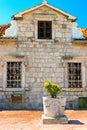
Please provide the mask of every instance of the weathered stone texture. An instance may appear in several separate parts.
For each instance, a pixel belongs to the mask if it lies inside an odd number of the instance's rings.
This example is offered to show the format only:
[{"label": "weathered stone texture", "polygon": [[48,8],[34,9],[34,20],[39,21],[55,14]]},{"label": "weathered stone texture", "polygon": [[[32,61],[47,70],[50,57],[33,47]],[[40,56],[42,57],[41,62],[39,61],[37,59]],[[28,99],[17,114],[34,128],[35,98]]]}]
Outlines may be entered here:
[{"label": "weathered stone texture", "polygon": [[[0,97],[1,103],[0,101],[1,105],[4,99],[5,100],[8,108],[10,109],[10,106],[11,94],[13,94],[13,89],[10,89],[9,93],[6,87],[6,62],[9,61],[21,61],[22,63],[22,88],[24,89],[18,89],[14,91],[24,91],[22,104],[24,108],[29,109],[41,109],[42,105],[42,99],[43,95],[47,95],[47,94],[43,88],[43,83],[48,80],[55,83],[59,83],[62,88],[65,89],[62,94],[62,95],[66,96],[67,100],[67,107],[70,108],[69,103],[73,104],[74,100],[76,100],[76,104],[73,105],[72,108],[76,108],[78,97],[83,96],[87,96],[87,90],[85,90],[85,89],[87,85],[87,64],[86,62],[87,60],[85,56],[87,56],[87,47],[85,44],[84,46],[80,45],[74,45],[71,40],[72,40],[71,34],[72,22],[69,20],[63,15],[51,9],[44,6],[45,7],[43,7],[31,12],[32,13],[27,13],[23,15],[23,19],[19,20],[17,20],[18,28],[18,41],[16,42],[0,42],[0,89],[1,89],[0,93]],[[81,62],[84,69],[82,71],[86,74],[84,75],[83,73],[83,90],[81,91],[76,89],[75,92],[72,89],[71,92],[68,88],[68,83],[67,66],[67,62],[77,62],[75,61],[79,61]],[[48,21],[52,21],[52,39],[50,40],[44,40],[38,39],[38,32],[37,34],[38,28],[38,21],[42,21],[40,20]],[[64,56],[68,57],[68,59],[63,59]],[[46,13],[47,11],[47,15],[44,15],[44,9]],[[69,58],[70,56],[74,57],[70,59]],[[39,14],[43,12],[43,15]],[[13,55],[16,54],[20,56]],[[3,108],[5,108],[4,105]],[[76,57],[78,58],[73,58]],[[4,104],[5,106],[5,101]]]}]

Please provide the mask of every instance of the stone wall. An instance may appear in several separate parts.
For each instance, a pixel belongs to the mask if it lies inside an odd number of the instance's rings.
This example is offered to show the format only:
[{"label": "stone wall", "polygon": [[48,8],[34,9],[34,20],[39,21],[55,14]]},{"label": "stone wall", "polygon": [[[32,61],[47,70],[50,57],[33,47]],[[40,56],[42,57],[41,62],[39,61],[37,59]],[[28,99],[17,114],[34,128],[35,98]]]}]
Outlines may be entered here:
[{"label": "stone wall", "polygon": [[[38,9],[29,13],[23,15],[23,19],[17,20],[18,28],[18,41],[14,44],[11,43],[13,42],[5,42],[4,44],[0,44],[0,52],[1,56],[0,69],[0,104],[2,108],[6,109],[10,109],[12,104],[11,103],[11,95],[16,91],[18,92],[23,91],[22,100],[23,98],[21,106],[19,106],[19,108],[24,109],[42,109],[42,97],[46,95],[47,95],[43,87],[43,83],[48,80],[49,81],[60,84],[60,85],[63,89],[62,95],[66,96],[67,100],[67,107],[65,108],[72,109],[70,108],[77,109],[78,109],[78,97],[85,96],[87,95],[86,84],[87,86],[86,78],[87,80],[86,73],[87,75],[86,58],[83,56],[87,56],[86,48],[87,48],[86,46],[78,46],[73,44],[71,40],[72,40],[71,33],[72,26],[72,22],[68,20],[65,16],[51,9],[44,6],[44,7]],[[22,63],[22,88],[13,89],[6,88],[6,62],[9,61],[21,61]],[[78,62],[79,60],[82,64],[83,69],[82,73],[83,77],[83,88],[81,89],[75,88],[77,89],[69,89],[68,86],[68,82],[67,63],[70,62]],[[46,21],[51,20],[52,22],[52,39],[50,40],[43,40],[37,39],[38,35],[37,31],[38,29],[37,25],[39,20],[43,20]],[[5,49],[5,55],[2,54]],[[69,57],[65,59],[63,57]],[[69,58],[72,57],[74,58]]]},{"label": "stone wall", "polygon": [[[51,9],[44,6],[44,7],[38,9],[29,13],[23,15],[23,19],[17,21],[18,25],[18,30],[19,28],[18,34],[18,38],[19,42],[17,50],[18,52],[22,52],[23,54],[27,56],[27,60],[28,64],[25,70],[25,86],[29,88],[30,91],[25,93],[25,101],[27,105],[27,108],[38,109],[42,107],[42,97],[47,94],[43,88],[43,83],[48,80],[52,82],[58,83],[62,86],[60,87],[64,87],[64,70],[62,62],[62,56],[67,55],[70,53],[71,43],[71,21],[68,21],[66,17],[59,13]],[[38,21],[41,21],[39,20],[50,21],[48,20],[52,21],[52,39],[50,40],[40,40],[36,37],[38,37],[38,32],[37,34],[38,28]]]}]

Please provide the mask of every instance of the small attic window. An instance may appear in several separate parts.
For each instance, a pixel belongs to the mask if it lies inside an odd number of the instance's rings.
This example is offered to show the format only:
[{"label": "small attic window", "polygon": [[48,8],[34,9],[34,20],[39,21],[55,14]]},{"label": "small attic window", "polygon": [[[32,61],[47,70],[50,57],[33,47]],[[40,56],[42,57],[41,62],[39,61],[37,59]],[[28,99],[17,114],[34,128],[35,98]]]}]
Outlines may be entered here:
[{"label": "small attic window", "polygon": [[38,21],[38,39],[52,39],[52,21]]},{"label": "small attic window", "polygon": [[65,29],[67,28],[67,25],[66,24],[62,24],[62,28]]}]

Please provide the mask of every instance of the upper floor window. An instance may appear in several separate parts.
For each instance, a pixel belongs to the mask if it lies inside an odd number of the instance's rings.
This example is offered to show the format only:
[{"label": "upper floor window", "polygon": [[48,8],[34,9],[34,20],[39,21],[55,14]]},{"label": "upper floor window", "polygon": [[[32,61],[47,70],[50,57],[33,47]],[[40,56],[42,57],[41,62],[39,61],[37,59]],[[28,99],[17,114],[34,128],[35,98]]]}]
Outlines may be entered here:
[{"label": "upper floor window", "polygon": [[81,63],[68,63],[68,80],[69,88],[81,88],[82,86],[82,81],[81,68]]},{"label": "upper floor window", "polygon": [[38,21],[38,39],[52,39],[52,21]]},{"label": "upper floor window", "polygon": [[21,62],[7,62],[7,87],[10,88],[20,88],[21,86]]}]

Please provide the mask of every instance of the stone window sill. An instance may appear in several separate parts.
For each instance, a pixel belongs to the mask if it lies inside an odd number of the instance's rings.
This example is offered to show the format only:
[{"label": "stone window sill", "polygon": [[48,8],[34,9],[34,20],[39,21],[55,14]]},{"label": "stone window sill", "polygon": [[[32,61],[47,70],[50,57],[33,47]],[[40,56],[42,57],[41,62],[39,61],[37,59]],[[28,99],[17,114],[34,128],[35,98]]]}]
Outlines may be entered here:
[{"label": "stone window sill", "polygon": [[53,42],[55,40],[53,39],[36,39],[37,42]]},{"label": "stone window sill", "polygon": [[31,38],[31,42],[59,42],[59,39],[58,38],[52,39],[41,39]]},{"label": "stone window sill", "polygon": [[62,88],[64,92],[68,92],[66,91],[71,92],[76,92],[74,91],[78,92],[76,91],[81,92],[83,92],[81,91],[87,90],[87,88]]},{"label": "stone window sill", "polygon": [[1,90],[5,91],[9,91],[7,92],[14,91],[12,92],[16,91],[18,92],[19,91],[30,91],[30,88],[0,88],[0,92]]},{"label": "stone window sill", "polygon": [[24,91],[24,88],[5,88],[2,90],[7,91]]}]

